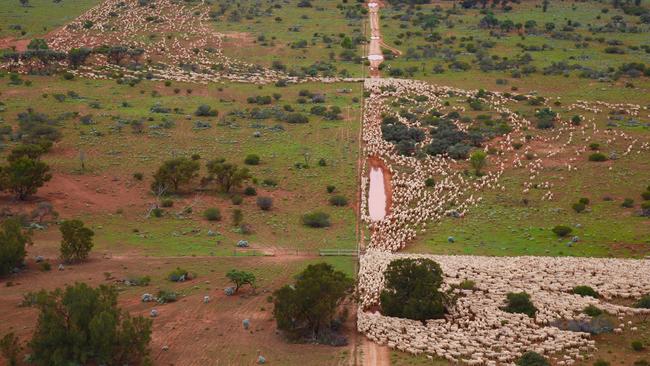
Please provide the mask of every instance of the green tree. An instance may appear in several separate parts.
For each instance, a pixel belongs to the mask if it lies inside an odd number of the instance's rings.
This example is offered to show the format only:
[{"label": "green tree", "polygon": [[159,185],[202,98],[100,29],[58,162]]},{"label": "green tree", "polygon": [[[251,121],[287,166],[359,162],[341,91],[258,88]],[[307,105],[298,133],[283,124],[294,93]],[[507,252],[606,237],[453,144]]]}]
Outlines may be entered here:
[{"label": "green tree", "polygon": [[523,354],[516,362],[516,366],[550,366],[549,362],[541,355],[535,352],[530,351]]},{"label": "green tree", "polygon": [[20,221],[17,219],[6,219],[0,226],[0,276],[2,276],[10,273],[15,267],[20,265],[26,256],[25,245],[30,242],[30,236],[23,231]]},{"label": "green tree", "polygon": [[487,154],[485,151],[481,150],[476,150],[471,154],[470,159],[470,163],[475,172],[476,175],[479,176],[483,173],[481,171],[487,164]]},{"label": "green tree", "polygon": [[353,49],[354,47],[354,45],[350,37],[346,36],[342,39],[341,44],[341,46],[346,49]]},{"label": "green tree", "polygon": [[30,159],[37,159],[41,157],[46,152],[43,146],[39,144],[20,144],[13,148],[9,156],[7,156],[7,161],[11,162],[15,161],[23,157],[26,157]]},{"label": "green tree", "polygon": [[18,339],[13,332],[7,334],[0,339],[0,352],[5,359],[7,360],[8,366],[14,366],[18,365],[18,356],[22,349]]},{"label": "green tree", "polygon": [[36,306],[40,312],[34,335],[29,345],[31,349],[34,363],[40,366],[65,366],[73,364],[101,364],[115,366],[126,365],[142,365],[149,364],[149,346],[152,324],[151,320],[141,317],[132,317],[117,307],[117,289],[103,285],[95,289],[83,283],[76,283],[75,285],[49,292],[43,290],[36,295]]},{"label": "green tree", "polygon": [[256,278],[254,274],[249,272],[232,269],[225,275],[235,286],[235,294],[243,285],[249,285],[254,288],[255,284]]},{"label": "green tree", "polygon": [[93,240],[94,232],[90,229],[85,227],[82,221],[78,220],[66,220],[61,223],[60,228],[62,239],[60,249],[60,253],[63,260],[67,262],[74,262],[86,260],[93,246]]},{"label": "green tree", "polygon": [[228,163],[223,159],[215,159],[207,163],[208,176],[205,181],[215,181],[221,190],[226,193],[235,187],[240,187],[243,183],[251,178],[251,174],[247,168],[239,168],[236,164]]},{"label": "green tree", "polygon": [[320,332],[330,328],[337,309],[341,302],[347,295],[353,284],[353,280],[342,272],[335,270],[330,264],[320,263],[308,266],[303,272],[298,275],[295,285],[286,285],[274,292],[274,316],[276,320],[278,329],[283,331],[292,338],[299,338],[303,336],[317,337]]},{"label": "green tree", "polygon": [[525,314],[530,317],[534,317],[537,312],[536,308],[530,300],[530,296],[527,292],[513,293],[512,292],[507,294],[507,305],[502,309],[505,311],[511,313],[516,313]]},{"label": "green tree", "polygon": [[166,160],[154,175],[154,181],[152,184],[152,190],[157,194],[176,192],[179,190],[180,185],[189,183],[192,179],[196,177],[200,168],[199,162],[191,160],[184,157]]},{"label": "green tree", "polygon": [[49,181],[52,177],[49,171],[49,166],[45,163],[25,156],[9,162],[9,165],[1,168],[0,186],[4,189],[8,189],[15,193],[19,200],[24,200],[31,195],[37,192],[38,188],[42,187],[45,182]]},{"label": "green tree", "polygon": [[27,47],[30,50],[45,50],[49,49],[49,47],[45,39],[36,38],[31,40]]},{"label": "green tree", "polygon": [[80,66],[84,64],[92,52],[92,49],[81,47],[83,48],[74,48],[69,51],[67,56],[69,65],[74,69],[76,69]]},{"label": "green tree", "polygon": [[392,261],[384,273],[385,287],[380,295],[381,307],[383,315],[399,317],[423,321],[428,319],[441,318],[445,312],[446,295],[439,290],[443,280],[443,273],[438,263],[429,259],[415,259],[405,258]]}]

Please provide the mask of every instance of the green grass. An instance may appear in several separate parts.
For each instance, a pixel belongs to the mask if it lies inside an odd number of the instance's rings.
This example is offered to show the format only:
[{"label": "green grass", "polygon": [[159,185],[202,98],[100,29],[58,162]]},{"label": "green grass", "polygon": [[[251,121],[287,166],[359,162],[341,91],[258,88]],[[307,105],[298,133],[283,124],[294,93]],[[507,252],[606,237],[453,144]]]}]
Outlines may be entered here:
[{"label": "green grass", "polygon": [[[647,184],[647,175],[643,173],[648,170],[647,153],[629,155],[611,163],[612,171],[608,170],[609,165],[594,163],[579,163],[579,170],[571,172],[554,168],[545,169],[535,181],[550,181],[553,185],[554,200],[541,202],[540,197],[547,191],[532,189],[529,195],[522,194],[522,183],[529,178],[525,170],[507,171],[500,182],[506,187],[505,191],[486,190],[481,193],[483,201],[469,210],[468,214],[462,219],[446,217],[439,223],[433,225],[411,245],[407,245],[407,251],[445,254],[495,255],[499,256],[522,255],[623,257],[642,257],[650,251],[650,228],[647,224],[647,219],[636,215],[640,199],[639,195]],[[559,239],[550,230],[556,225],[569,225],[574,231],[567,238]],[[591,201],[588,206],[589,212],[577,213],[570,206],[582,197],[588,197]],[[626,197],[633,198],[637,204],[635,209],[627,209],[620,206]],[[566,245],[574,235],[579,237],[579,241],[571,246]],[[454,244],[447,241],[450,236],[455,238]],[[528,199],[528,204],[523,203],[524,198]]]},{"label": "green grass", "polygon": [[[5,0],[0,2],[0,37],[23,38],[31,38],[43,35],[70,22],[85,11],[100,2],[100,0],[63,0],[57,4],[50,0],[29,0],[29,6],[23,7],[18,0]],[[20,25],[25,34],[23,35],[21,30],[10,29],[15,25]]]},{"label": "green grass", "polygon": [[[97,229],[97,247],[109,250],[136,248],[152,255],[229,255],[239,239],[247,239],[255,247],[315,250],[322,247],[355,248],[355,215],[353,209],[356,186],[356,159],[358,155],[359,104],[351,100],[360,94],[361,84],[304,84],[282,88],[241,84],[214,84],[203,86],[174,83],[170,88],[159,82],[144,82],[134,87],[119,85],[113,81],[89,80],[64,81],[56,77],[29,77],[33,86],[7,86],[7,79],[0,79],[0,88],[7,110],[1,116],[8,124],[15,124],[16,115],[29,107],[52,116],[75,111],[81,116],[91,114],[95,124],[88,126],[80,124],[78,116],[67,120],[60,126],[65,138],[43,159],[51,165],[54,175],[60,174],[74,180],[86,177],[118,177],[120,182],[102,185],[105,192],[126,187],[126,191],[141,192],[138,203],[117,199],[119,203],[110,210],[79,213]],[[148,191],[152,175],[161,162],[174,156],[201,155],[201,176],[205,175],[205,162],[222,157],[241,166],[246,155],[253,153],[261,157],[261,164],[248,167],[259,182],[270,177],[279,183],[274,189],[257,184],[258,194],[274,197],[274,209],[262,212],[256,205],[254,197],[245,197],[241,208],[244,213],[244,222],[253,225],[253,235],[245,236],[233,232],[230,223],[231,210],[235,208],[227,195],[210,191],[196,191],[198,179],[183,189],[182,193],[173,197],[176,203],[162,218],[144,218],[149,205],[156,200]],[[246,97],[252,95],[269,95],[280,92],[283,98],[274,104],[280,106],[287,104],[309,116],[310,124],[293,125],[282,122],[227,116],[231,110],[258,107],[246,103]],[[343,111],[344,120],[330,121],[309,114],[310,104],[297,104],[298,91],[303,89],[327,94],[327,105],[338,105]],[[141,135],[134,135],[128,125],[119,133],[111,130],[117,119],[154,119],[145,121],[146,127],[159,123],[164,116],[177,122],[175,128],[148,131]],[[319,208],[332,216],[332,227],[324,229],[306,228],[300,222],[301,214]],[[327,184],[335,184],[338,193],[349,198],[350,206],[338,208],[328,204]],[[201,212],[208,207],[220,207],[224,219],[212,224],[201,217]],[[208,104],[220,112],[219,117],[192,117],[199,104]],[[182,207],[194,203],[195,207],[188,220],[172,218]],[[73,90],[82,97],[59,102],[54,100],[53,95]],[[155,103],[181,111],[165,115],[149,112]],[[199,131],[192,129],[196,120],[212,123],[212,128]],[[79,150],[85,153],[85,172],[80,172]],[[134,172],[144,173],[143,183],[131,178]],[[182,234],[192,228],[201,229],[200,235]],[[297,169],[294,164],[306,162],[311,166],[307,169]],[[207,237],[208,229],[222,233],[215,237]],[[99,102],[101,109],[89,108],[90,102]],[[270,130],[275,125],[284,126],[284,132]],[[326,159],[327,166],[318,166],[320,158]],[[254,131],[261,131],[262,137],[254,137]],[[128,101],[130,107],[122,107],[122,101]],[[182,93],[174,94],[174,88],[180,88]],[[6,142],[8,151],[14,143]],[[151,96],[156,90],[161,96]]]}]

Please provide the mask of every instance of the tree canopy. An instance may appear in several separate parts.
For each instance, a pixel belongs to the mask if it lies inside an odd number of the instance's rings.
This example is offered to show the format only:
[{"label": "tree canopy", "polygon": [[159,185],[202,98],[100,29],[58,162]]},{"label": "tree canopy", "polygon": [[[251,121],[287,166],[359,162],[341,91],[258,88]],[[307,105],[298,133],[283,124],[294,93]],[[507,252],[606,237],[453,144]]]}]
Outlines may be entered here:
[{"label": "tree canopy", "polygon": [[224,192],[229,192],[232,188],[239,187],[246,181],[251,178],[251,174],[247,168],[240,168],[235,164],[226,162],[225,159],[216,159],[207,163],[208,176],[206,180],[216,182],[220,189]]},{"label": "tree canopy", "polygon": [[152,184],[152,189],[157,193],[165,193],[178,192],[180,185],[189,183],[193,178],[197,177],[200,166],[198,162],[184,157],[166,160],[154,175],[154,181]]},{"label": "tree canopy", "polygon": [[60,250],[62,259],[67,262],[74,262],[86,260],[93,246],[93,242],[92,239],[95,233],[90,229],[85,227],[83,223],[79,220],[66,220],[61,223],[60,228],[62,235],[62,240]]},{"label": "tree canopy", "polygon": [[34,364],[41,366],[65,366],[73,364],[101,364],[113,366],[150,364],[149,357],[149,344],[151,337],[152,321],[141,316],[133,317],[117,307],[117,292],[115,288],[102,285],[95,289],[83,283],[77,283],[62,290],[58,289],[50,292],[43,290],[36,295],[36,306],[40,311],[34,335],[29,344]]},{"label": "tree canopy", "polygon": [[381,308],[384,315],[412,319],[421,321],[443,317],[445,311],[446,295],[440,292],[440,287],[443,281],[443,273],[438,263],[428,259],[415,259],[406,258],[394,260],[390,263],[384,274],[385,280],[385,287],[380,296]]},{"label": "tree canopy", "polygon": [[1,168],[0,173],[0,188],[7,189],[13,192],[19,200],[24,200],[34,193],[48,181],[53,177],[49,172],[50,169],[48,165],[40,160],[32,159],[27,156],[23,156],[9,162],[9,165]]},{"label": "tree canopy", "polygon": [[23,231],[20,221],[17,219],[7,219],[0,224],[0,276],[8,274],[16,267],[22,264],[23,259],[26,255],[25,246],[30,240],[30,236]]},{"label": "tree canopy", "polygon": [[256,278],[254,274],[249,272],[233,269],[226,274],[226,276],[235,286],[235,292],[239,292],[238,291],[242,286],[247,285],[254,286],[255,284]]},{"label": "tree canopy", "polygon": [[342,272],[335,270],[330,264],[321,263],[308,266],[303,272],[298,275],[295,285],[287,285],[274,292],[274,315],[279,329],[285,332],[291,337],[299,338],[306,336],[313,339],[318,337],[320,332],[324,332],[331,327],[331,323],[341,302],[345,298],[353,284],[353,280]]}]

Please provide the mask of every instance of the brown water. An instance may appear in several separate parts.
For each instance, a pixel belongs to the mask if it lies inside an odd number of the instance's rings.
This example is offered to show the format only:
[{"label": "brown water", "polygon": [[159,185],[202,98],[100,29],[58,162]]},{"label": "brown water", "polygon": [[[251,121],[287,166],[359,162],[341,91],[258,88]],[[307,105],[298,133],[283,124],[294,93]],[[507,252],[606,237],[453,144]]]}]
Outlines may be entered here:
[{"label": "brown water", "polygon": [[387,215],[387,200],[385,183],[383,170],[378,167],[370,167],[369,182],[370,184],[368,196],[368,207],[371,220],[376,221],[382,220]]}]

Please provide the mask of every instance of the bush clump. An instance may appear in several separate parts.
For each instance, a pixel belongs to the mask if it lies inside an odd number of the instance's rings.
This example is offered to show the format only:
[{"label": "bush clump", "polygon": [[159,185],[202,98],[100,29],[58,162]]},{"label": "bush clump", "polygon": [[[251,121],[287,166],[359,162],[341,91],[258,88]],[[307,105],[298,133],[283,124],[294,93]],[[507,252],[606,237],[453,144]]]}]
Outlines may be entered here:
[{"label": "bush clump", "polygon": [[314,228],[323,228],[331,226],[329,214],[319,211],[313,212],[307,213],[302,216],[302,223],[307,226]]},{"label": "bush clump", "polygon": [[585,297],[589,296],[587,297],[599,298],[600,295],[592,287],[584,285],[580,285],[582,286],[577,286],[572,289],[572,293]]},{"label": "bush clump", "polygon": [[170,272],[167,277],[169,281],[176,282],[183,282],[183,281],[192,279],[194,276],[184,269],[177,267],[177,268]]},{"label": "bush clump", "polygon": [[348,204],[348,199],[343,196],[339,195],[335,195],[335,196],[330,197],[329,202],[331,205],[340,207],[345,206]]},{"label": "bush clump", "polygon": [[221,220],[221,213],[219,209],[217,208],[209,208],[205,210],[203,214],[204,218],[208,220],[209,221],[217,221]]},{"label": "bush clump", "polygon": [[539,354],[535,352],[530,351],[523,354],[516,362],[516,366],[548,366],[550,365],[546,358]]},{"label": "bush clump", "polygon": [[582,212],[586,209],[586,205],[580,202],[577,202],[572,205],[573,210],[577,213],[581,213]]},{"label": "bush clump", "polygon": [[571,233],[572,231],[573,230],[569,227],[564,225],[556,225],[552,230],[557,236],[561,237],[565,237]]},{"label": "bush clump", "polygon": [[583,312],[587,315],[592,317],[596,317],[602,315],[603,313],[603,311],[599,308],[593,305],[588,305],[588,306],[584,308]]},{"label": "bush clump", "polygon": [[239,195],[233,195],[231,198],[231,200],[232,204],[237,205],[239,205],[243,203],[243,197]]},{"label": "bush clump", "polygon": [[597,152],[589,155],[588,160],[594,162],[603,162],[608,160],[606,155],[602,153],[598,152]]},{"label": "bush clump", "polygon": [[271,197],[263,196],[259,196],[256,201],[257,205],[260,209],[264,211],[268,211],[272,208],[273,204],[273,200]]},{"label": "bush clump", "polygon": [[530,295],[527,292],[513,293],[512,292],[507,294],[507,305],[502,309],[505,311],[511,313],[516,313],[525,314],[530,317],[534,317],[537,311],[536,307],[533,304],[530,299]]},{"label": "bush clump", "polygon": [[255,196],[257,193],[256,189],[254,187],[250,186],[249,186],[244,189],[244,194],[247,196]]},{"label": "bush clump", "polygon": [[635,307],[640,308],[646,309],[650,309],[650,294],[647,294],[642,297],[636,302]]},{"label": "bush clump", "polygon": [[248,165],[259,165],[260,161],[260,157],[258,155],[254,154],[250,154],[246,156],[244,160],[244,163]]},{"label": "bush clump", "polygon": [[645,348],[643,344],[640,340],[636,340],[631,342],[631,347],[634,351],[639,352],[643,351]]},{"label": "bush clump", "polygon": [[423,321],[430,319],[442,318],[446,312],[447,296],[440,290],[443,280],[443,273],[438,263],[430,259],[406,259],[393,260],[388,266],[384,274],[386,285],[380,296],[381,308],[384,315]]}]

